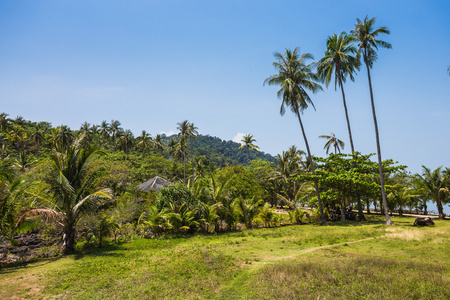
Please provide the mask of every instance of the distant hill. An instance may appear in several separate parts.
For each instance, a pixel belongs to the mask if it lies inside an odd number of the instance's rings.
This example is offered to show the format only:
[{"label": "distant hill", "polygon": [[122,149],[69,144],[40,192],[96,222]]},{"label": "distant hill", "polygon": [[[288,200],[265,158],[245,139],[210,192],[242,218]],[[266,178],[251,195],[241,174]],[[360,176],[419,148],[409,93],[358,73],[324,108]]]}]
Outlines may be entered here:
[{"label": "distant hill", "polygon": [[[218,167],[222,167],[228,165],[247,164],[247,154],[246,149],[242,150],[238,150],[241,145],[242,144],[231,141],[225,141],[217,137],[213,137],[208,135],[198,135],[195,140],[189,140],[189,152],[196,157],[200,156],[204,156]],[[257,154],[253,151],[250,150],[249,156],[250,160],[257,159],[261,159],[266,161],[275,162],[275,158],[271,155],[261,151]],[[166,144],[172,137],[176,139],[176,135],[168,136],[163,134],[162,138]]]}]

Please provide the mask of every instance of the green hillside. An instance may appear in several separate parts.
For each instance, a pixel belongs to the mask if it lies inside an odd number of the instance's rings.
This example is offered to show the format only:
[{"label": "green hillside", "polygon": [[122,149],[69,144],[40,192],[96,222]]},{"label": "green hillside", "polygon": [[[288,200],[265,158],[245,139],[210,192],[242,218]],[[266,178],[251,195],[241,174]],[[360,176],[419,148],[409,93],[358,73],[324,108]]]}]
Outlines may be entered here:
[{"label": "green hillside", "polygon": [[[195,140],[189,141],[190,153],[195,157],[204,156],[216,166],[221,167],[228,165],[247,164],[247,154],[246,150],[240,150],[239,148],[241,144],[231,141],[226,141],[219,138],[208,135],[198,135]],[[271,162],[275,162],[275,158],[271,155],[260,151],[256,153],[253,151],[249,151],[249,156],[250,160],[259,159]],[[168,136],[162,135],[162,138],[167,145],[171,138],[177,139],[176,135]]]}]

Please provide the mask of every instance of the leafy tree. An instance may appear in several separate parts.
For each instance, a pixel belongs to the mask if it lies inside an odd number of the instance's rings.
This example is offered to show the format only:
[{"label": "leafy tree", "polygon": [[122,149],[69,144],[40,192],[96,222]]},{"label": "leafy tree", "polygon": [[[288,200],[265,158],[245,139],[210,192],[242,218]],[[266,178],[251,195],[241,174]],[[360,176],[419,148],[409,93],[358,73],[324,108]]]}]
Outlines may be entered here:
[{"label": "leafy tree", "polygon": [[[280,89],[277,94],[282,100],[280,115],[284,114],[286,106],[290,108],[292,112],[296,114],[301,128],[308,155],[311,171],[314,175],[315,172],[310,150],[306,135],[301,118],[300,113],[307,108],[309,104],[314,107],[313,103],[306,90],[308,90],[314,93],[323,89],[318,82],[319,78],[312,70],[316,64],[305,64],[307,60],[314,58],[310,53],[306,53],[300,56],[299,49],[295,47],[294,51],[286,50],[284,55],[278,52],[274,54],[276,60],[273,64],[278,73],[267,77],[264,83],[270,85],[279,85]],[[326,223],[323,211],[318,184],[315,181],[315,186],[322,223]]]},{"label": "leafy tree", "polygon": [[332,131],[331,136],[326,135],[322,135],[318,137],[320,138],[327,139],[327,141],[324,147],[325,150],[326,148],[326,154],[328,154],[331,146],[333,146],[335,150],[335,154],[337,154],[337,150],[340,154],[341,153],[340,148],[344,149],[345,144],[344,143],[342,140],[336,138],[334,133]]},{"label": "leafy tree", "polygon": [[[366,66],[369,85],[372,110],[375,130],[380,179],[382,196],[383,206],[387,208],[387,204],[383,171],[382,166],[381,149],[380,145],[378,127],[375,109],[371,78],[370,75],[370,70],[373,66],[373,64],[377,59],[377,51],[379,47],[390,49],[392,47],[390,43],[377,39],[378,35],[383,34],[390,34],[390,31],[384,26],[374,30],[375,17],[370,20],[367,15],[362,22],[358,17],[354,30],[351,31],[359,45],[358,46],[357,59],[359,60],[362,55],[362,57]],[[385,210],[386,221],[386,225],[392,225],[393,223],[389,216],[387,210]]]},{"label": "leafy tree", "polygon": [[[317,164],[317,170],[316,175],[306,174],[298,176],[300,179],[313,181],[315,177],[322,187],[323,195],[326,200],[325,204],[328,209],[340,208],[342,216],[345,216],[344,209],[348,202],[354,202],[353,196],[358,195],[368,197],[379,197],[379,184],[371,179],[377,174],[378,165],[370,160],[370,155],[363,155],[356,152],[350,155],[344,154],[331,154],[326,158],[316,158]],[[394,173],[405,168],[404,166],[393,166],[394,162],[390,160],[383,161],[383,168],[385,172]],[[386,204],[385,208],[389,207]]]},{"label": "leafy tree", "polygon": [[256,141],[251,134],[246,134],[241,141],[242,143],[242,145],[238,148],[241,150],[245,148],[247,149],[247,163],[249,163],[249,150],[252,150],[256,152],[254,153],[258,153],[258,151],[259,147],[253,143],[256,142]]},{"label": "leafy tree", "polygon": [[40,216],[56,222],[64,228],[62,252],[67,253],[73,252],[75,244],[75,232],[77,223],[82,215],[88,212],[93,212],[105,202],[101,200],[111,198],[111,193],[109,189],[105,189],[92,192],[91,188],[95,181],[100,176],[100,172],[92,173],[87,176],[87,168],[89,163],[94,157],[104,153],[94,148],[81,148],[82,136],[74,140],[65,153],[61,152],[56,152],[50,156],[52,162],[49,176],[46,181],[51,187],[46,195],[34,195],[35,199],[33,208],[27,210],[22,212],[18,223],[22,222],[26,219],[31,217]]}]

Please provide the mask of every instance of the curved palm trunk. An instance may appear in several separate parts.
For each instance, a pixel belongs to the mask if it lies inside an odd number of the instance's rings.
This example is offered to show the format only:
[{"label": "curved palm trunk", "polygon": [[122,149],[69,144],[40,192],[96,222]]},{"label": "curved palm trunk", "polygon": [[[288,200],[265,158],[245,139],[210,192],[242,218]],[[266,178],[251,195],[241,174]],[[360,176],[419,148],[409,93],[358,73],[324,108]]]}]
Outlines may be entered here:
[{"label": "curved palm trunk", "polygon": [[[345,113],[347,124],[349,136],[350,143],[352,154],[355,152],[354,147],[351,129],[348,113],[346,102],[345,94],[344,91],[342,81],[340,74],[340,70],[338,68],[338,72],[339,84],[340,85],[343,99],[343,102]],[[366,220],[366,219],[364,215],[361,200],[359,195],[357,195],[358,215],[359,221]]]},{"label": "curved palm trunk", "polygon": [[[308,155],[308,159],[311,167],[312,174],[315,175],[315,171],[314,166],[311,155],[309,146],[300,115],[298,110],[296,110],[296,112],[300,125],[304,139]],[[321,201],[318,183],[317,179],[314,179],[315,188],[319,206],[319,209],[321,217],[321,223],[324,224],[327,222],[324,215],[323,210],[322,202]]]},{"label": "curved palm trunk", "polygon": [[365,62],[367,70],[369,85],[371,101],[375,131],[376,136],[377,152],[379,171],[381,189],[384,211],[386,219],[386,225],[393,225],[393,223],[391,219],[390,218],[387,207],[387,202],[386,198],[384,182],[384,178],[382,166],[381,152],[380,145],[378,128],[376,115],[374,103],[372,87],[371,82],[370,71],[367,59],[365,57]]}]

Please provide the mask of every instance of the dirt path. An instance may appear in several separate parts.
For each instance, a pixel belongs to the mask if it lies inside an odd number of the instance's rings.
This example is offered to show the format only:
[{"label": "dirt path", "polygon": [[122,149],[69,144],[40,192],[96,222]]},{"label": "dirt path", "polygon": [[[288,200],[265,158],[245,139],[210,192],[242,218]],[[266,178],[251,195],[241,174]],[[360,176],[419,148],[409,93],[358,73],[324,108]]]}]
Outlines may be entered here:
[{"label": "dirt path", "polygon": [[[318,250],[330,248],[340,246],[362,242],[375,239],[375,237],[372,237],[363,239],[360,240],[344,242],[330,245],[319,246],[305,249],[297,251],[296,252],[289,255],[281,256],[266,256],[264,260],[262,261],[258,261],[254,262],[250,265],[248,266],[259,266],[264,265],[278,261],[288,259],[293,259],[299,256],[313,252]],[[383,238],[386,236],[380,236],[376,238]]]}]

